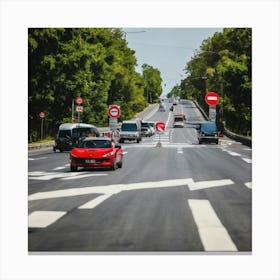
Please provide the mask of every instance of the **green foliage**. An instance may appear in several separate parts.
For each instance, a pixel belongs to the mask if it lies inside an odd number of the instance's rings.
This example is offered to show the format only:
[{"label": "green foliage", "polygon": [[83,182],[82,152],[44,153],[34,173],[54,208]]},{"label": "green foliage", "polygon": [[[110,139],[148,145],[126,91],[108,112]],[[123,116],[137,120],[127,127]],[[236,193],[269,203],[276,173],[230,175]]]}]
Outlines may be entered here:
[{"label": "green foliage", "polygon": [[143,77],[145,81],[145,86],[146,100],[151,103],[152,103],[159,99],[160,96],[162,92],[162,81],[159,70],[147,64],[143,64],[142,67],[143,72]]},{"label": "green foliage", "polygon": [[[39,138],[40,124],[39,112],[44,111],[46,116],[46,120],[49,124],[47,134],[54,135],[59,125],[65,121],[72,122],[72,101],[78,96],[82,96],[84,110],[81,114],[82,121],[99,126],[108,126],[107,108],[111,103],[121,106],[122,112],[121,119],[132,118],[138,112],[144,109],[148,104],[144,96],[145,82],[139,73],[135,72],[136,60],[133,50],[129,49],[120,29],[104,28],[30,28],[28,32],[28,76],[29,138]],[[77,118],[77,112],[74,117]]]},{"label": "green foliage", "polygon": [[252,78],[252,45],[251,36],[252,30],[249,28],[225,28],[222,33],[216,33],[210,38],[204,40],[199,50],[190,61],[186,64],[186,70],[188,77],[182,81],[181,86],[182,91],[181,96],[196,99],[207,111],[207,105],[204,100],[206,91],[213,91],[219,93],[221,100],[217,107],[218,115],[218,120],[226,122],[226,126],[237,133],[247,134],[247,132],[251,132],[251,118]]}]

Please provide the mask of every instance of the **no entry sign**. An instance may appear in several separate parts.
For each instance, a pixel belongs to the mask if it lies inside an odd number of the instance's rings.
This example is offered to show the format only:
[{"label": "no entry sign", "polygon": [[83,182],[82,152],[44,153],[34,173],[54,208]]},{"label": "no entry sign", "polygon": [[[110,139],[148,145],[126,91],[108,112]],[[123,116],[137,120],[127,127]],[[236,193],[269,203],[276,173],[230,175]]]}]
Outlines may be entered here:
[{"label": "no entry sign", "polygon": [[83,101],[82,97],[77,97],[76,96],[75,101],[77,105],[81,105],[83,102]]},{"label": "no entry sign", "polygon": [[119,118],[121,113],[120,107],[117,105],[111,105],[108,110],[108,114],[110,118]]},{"label": "no entry sign", "polygon": [[219,99],[220,99],[218,94],[214,92],[208,92],[205,97],[205,99],[206,103],[210,106],[214,106],[218,104],[219,103]]},{"label": "no entry sign", "polygon": [[165,123],[163,122],[157,122],[155,126],[156,130],[160,132],[166,131],[165,130]]}]

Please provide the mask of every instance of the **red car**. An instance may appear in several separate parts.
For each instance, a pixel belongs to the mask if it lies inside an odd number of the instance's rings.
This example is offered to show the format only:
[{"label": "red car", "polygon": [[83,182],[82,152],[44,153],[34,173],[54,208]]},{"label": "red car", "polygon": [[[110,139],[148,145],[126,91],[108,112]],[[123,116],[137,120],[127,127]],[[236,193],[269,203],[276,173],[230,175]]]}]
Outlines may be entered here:
[{"label": "red car", "polygon": [[77,171],[79,167],[109,167],[114,170],[122,167],[123,156],[123,152],[122,147],[111,139],[106,137],[86,137],[80,144],[77,148],[73,148],[70,153],[70,167],[71,171]]}]

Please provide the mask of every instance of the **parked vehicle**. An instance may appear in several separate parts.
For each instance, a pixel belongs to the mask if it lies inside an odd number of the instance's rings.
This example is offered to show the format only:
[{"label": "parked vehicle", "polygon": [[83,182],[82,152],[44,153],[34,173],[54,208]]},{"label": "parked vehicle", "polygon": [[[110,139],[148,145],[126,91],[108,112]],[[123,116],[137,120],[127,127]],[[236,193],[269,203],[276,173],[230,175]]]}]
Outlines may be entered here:
[{"label": "parked vehicle", "polygon": [[199,127],[198,128],[198,140],[199,144],[203,144],[201,143],[206,142],[210,143],[213,142],[217,144],[219,143],[219,137],[216,124],[215,122],[204,122],[206,123],[201,123]]},{"label": "parked vehicle", "polygon": [[114,170],[122,167],[123,159],[123,151],[121,145],[115,143],[115,141],[107,137],[87,137],[80,143],[78,147],[71,150],[70,155],[70,171],[77,171],[79,167],[108,167]]},{"label": "parked vehicle", "polygon": [[142,140],[141,135],[141,121],[138,119],[134,120],[128,121],[123,121],[122,124],[121,128],[120,135],[119,143],[123,143],[126,140],[132,141],[136,141],[138,143]]},{"label": "parked vehicle", "polygon": [[179,127],[184,127],[186,118],[187,117],[183,114],[176,114],[174,115],[173,126],[174,128]]},{"label": "parked vehicle", "polygon": [[100,136],[100,134],[97,128],[93,125],[82,123],[64,123],[59,126],[59,129],[57,135],[56,134],[55,144],[53,148],[53,151],[59,150],[60,152],[67,151],[71,150],[74,147],[78,145],[79,141],[87,136],[96,136],[96,137]]}]

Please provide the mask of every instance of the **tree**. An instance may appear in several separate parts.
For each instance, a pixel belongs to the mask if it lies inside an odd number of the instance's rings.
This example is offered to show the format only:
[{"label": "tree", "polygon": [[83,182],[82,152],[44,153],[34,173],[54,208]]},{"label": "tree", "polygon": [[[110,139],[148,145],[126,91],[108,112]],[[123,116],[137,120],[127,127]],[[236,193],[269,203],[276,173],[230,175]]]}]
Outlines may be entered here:
[{"label": "tree", "polygon": [[147,101],[151,103],[155,101],[156,100],[158,100],[162,92],[162,88],[161,83],[162,85],[162,79],[160,75],[160,71],[157,69],[147,64],[143,64],[142,67],[142,77],[144,78],[145,82],[145,89],[146,97]]},{"label": "tree", "polygon": [[[252,44],[251,39],[251,28],[225,28],[222,33],[216,33],[211,37],[203,41],[199,51],[194,56],[186,65],[186,70],[188,77],[183,81],[186,86],[187,93],[192,98],[197,99],[201,106],[207,107],[204,101],[204,96],[207,91],[214,91],[220,94],[221,99],[218,108],[218,119],[225,121],[227,126],[235,132],[245,134],[251,130],[251,99],[252,95],[251,84],[251,68],[252,70],[251,48]],[[202,77],[207,77],[207,80],[203,80]]]}]

